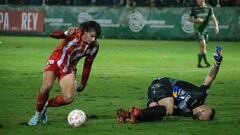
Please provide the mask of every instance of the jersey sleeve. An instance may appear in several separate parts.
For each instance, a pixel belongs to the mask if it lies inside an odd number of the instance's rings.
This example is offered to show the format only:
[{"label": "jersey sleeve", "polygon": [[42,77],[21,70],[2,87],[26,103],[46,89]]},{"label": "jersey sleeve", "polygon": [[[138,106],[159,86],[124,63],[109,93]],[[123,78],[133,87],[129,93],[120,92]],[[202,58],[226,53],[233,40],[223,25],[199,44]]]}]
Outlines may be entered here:
[{"label": "jersey sleeve", "polygon": [[202,85],[198,88],[202,91],[206,91],[211,87],[204,85]]},{"label": "jersey sleeve", "polygon": [[75,28],[70,28],[65,31],[64,34],[69,40],[73,40],[75,38],[79,39],[81,37],[80,34],[81,36],[81,31],[77,28],[73,27]]},{"label": "jersey sleeve", "polygon": [[81,35],[81,31],[77,28],[70,28],[65,31],[61,30],[58,30],[51,32],[50,36],[54,38],[61,39],[65,39],[72,40],[77,37],[81,37],[78,35]]},{"label": "jersey sleeve", "polygon": [[86,86],[90,73],[93,62],[97,54],[99,49],[98,45],[94,47],[91,51],[86,57],[84,63],[83,72],[82,70],[82,75],[81,84],[84,86]]},{"label": "jersey sleeve", "polygon": [[211,86],[201,85],[199,88],[199,89],[205,96],[203,100],[204,102],[205,100],[205,99],[208,94],[208,90],[210,87]]},{"label": "jersey sleeve", "polygon": [[50,35],[52,38],[61,39],[62,39],[66,38],[66,34],[65,36],[64,31],[60,30],[57,30],[52,32],[51,31]]}]

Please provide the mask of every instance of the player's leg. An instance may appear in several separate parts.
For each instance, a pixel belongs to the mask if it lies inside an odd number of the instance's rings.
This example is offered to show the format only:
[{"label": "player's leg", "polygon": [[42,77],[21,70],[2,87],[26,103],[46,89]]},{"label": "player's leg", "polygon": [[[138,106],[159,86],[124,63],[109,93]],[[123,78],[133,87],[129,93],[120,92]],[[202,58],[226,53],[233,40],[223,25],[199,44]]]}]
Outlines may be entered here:
[{"label": "player's leg", "polygon": [[199,48],[198,59],[198,63],[197,67],[199,68],[203,68],[203,66],[201,64],[202,58],[203,60],[204,50],[205,40],[203,39],[204,40],[199,40]]},{"label": "player's leg", "polygon": [[204,52],[203,49],[205,40],[204,39],[204,34],[203,36],[202,32],[197,32],[198,39],[199,43],[199,47],[198,58],[198,62],[197,67],[199,68],[203,68],[202,64],[201,66],[201,60],[202,62]]},{"label": "player's leg", "polygon": [[203,36],[204,36],[204,41],[206,41],[202,44],[204,44],[203,47],[203,59],[206,65],[206,67],[209,67],[210,65],[208,61],[207,60],[206,55],[207,53],[206,46],[208,39],[208,34],[205,32]]},{"label": "player's leg", "polygon": [[130,111],[131,116],[130,117],[130,122],[134,124],[135,123],[140,122],[153,121],[158,120],[158,121],[162,120],[164,116],[169,115],[171,115],[173,112],[173,107],[174,101],[172,97],[167,97],[162,99],[157,102],[153,102],[149,103],[148,107],[144,109],[140,109],[136,107],[133,107]]},{"label": "player's leg", "polygon": [[199,68],[203,67],[201,64],[201,60],[203,59],[206,65],[206,67],[209,67],[210,65],[207,60],[206,55],[206,51],[207,53],[206,48],[206,41],[207,40],[203,39],[199,41],[199,47],[198,62],[198,67],[201,67]]},{"label": "player's leg", "polygon": [[159,106],[164,106],[166,109],[166,115],[172,115],[173,113],[174,101],[173,97],[168,97],[163,99],[162,99],[158,101]]},{"label": "player's leg", "polygon": [[162,120],[163,116],[170,114],[173,112],[173,99],[168,93],[168,89],[164,89],[166,88],[164,86],[168,83],[168,79],[166,79],[162,78],[162,79],[153,81],[152,83],[148,89],[147,96],[148,94],[148,107],[144,109],[132,108],[131,113],[131,122],[133,123],[147,121]]},{"label": "player's leg", "polygon": [[[117,122],[120,123],[125,123],[125,122],[127,118],[131,118],[131,123],[136,123],[138,121],[138,117],[141,115],[142,115],[141,109],[140,109],[136,107],[132,107],[129,111],[127,110],[125,110],[121,108],[117,110]],[[150,103],[151,105],[151,107],[156,106],[158,106],[158,103],[154,101],[155,96],[153,88],[152,90],[151,88],[152,84],[148,89],[147,96],[148,94],[148,105],[147,105],[148,107]]]},{"label": "player's leg", "polygon": [[45,105],[42,112],[41,113],[41,121],[44,123],[48,122],[47,121],[47,117],[46,113],[47,107],[56,107],[64,105],[66,105],[72,102],[76,92],[76,83],[74,74],[68,74],[59,81],[61,87],[62,93],[59,95],[55,97],[48,100]]},{"label": "player's leg", "polygon": [[[37,95],[36,104],[36,111],[34,116],[29,120],[28,124],[31,125],[35,125],[39,123],[41,119],[41,113],[43,110],[44,106],[48,99],[49,95],[49,93],[53,85],[56,78],[56,76],[54,72],[50,71],[47,71],[43,73],[43,77],[42,84],[41,88]],[[44,114],[45,118],[43,119],[47,120],[47,116],[45,115]]]},{"label": "player's leg", "polygon": [[150,106],[152,105],[150,103],[149,107],[145,108],[146,109],[141,109],[134,107],[133,107],[131,111],[131,115],[130,118],[131,116],[130,122],[134,124],[134,123],[143,122],[152,121],[156,121],[156,120],[160,121],[162,120],[165,115],[166,117],[167,108],[165,106],[161,105],[157,104],[159,105]]},{"label": "player's leg", "polygon": [[48,107],[57,107],[65,105],[72,103],[73,100],[76,94],[76,88],[77,86],[75,78],[75,74],[71,73],[69,74],[68,74],[60,80],[59,85],[60,83],[61,89],[62,91],[60,95],[58,95],[55,97],[48,100],[47,108]]},{"label": "player's leg", "polygon": [[[126,119],[130,117],[130,122],[133,123],[148,121],[161,120],[167,114],[167,109],[164,105],[163,107],[164,102],[168,108],[168,112],[171,112],[171,110],[170,105],[171,105],[173,109],[173,100],[170,100],[172,99],[167,97],[169,97],[168,93],[168,89],[166,89],[163,87],[167,82],[168,84],[168,79],[163,79],[165,78],[158,80],[154,80],[151,84],[148,89],[147,96],[148,94],[148,107],[144,109],[136,108],[138,107],[133,107],[128,111],[121,109],[117,110],[117,119],[119,123],[124,123]],[[171,104],[169,105],[167,103],[167,99]],[[158,102],[159,100],[159,104]]]},{"label": "player's leg", "polygon": [[163,106],[155,105],[157,106],[150,107],[144,108],[146,109],[141,109],[137,107],[132,107],[129,111],[127,110],[122,109],[122,108],[117,110],[117,122],[120,123],[125,123],[126,119],[129,118],[130,118],[130,123],[134,124],[140,122],[152,121],[159,120],[159,121],[162,120],[163,116],[167,115],[166,114],[166,108]]},{"label": "player's leg", "polygon": [[133,124],[140,122],[155,121],[157,120],[160,121],[164,118],[163,117],[173,112],[171,112],[173,109],[173,101],[171,97],[167,98],[162,99],[158,102],[153,102],[149,103],[148,107],[144,109],[141,109],[136,107],[132,107],[132,108],[129,113],[130,115],[130,122]]}]

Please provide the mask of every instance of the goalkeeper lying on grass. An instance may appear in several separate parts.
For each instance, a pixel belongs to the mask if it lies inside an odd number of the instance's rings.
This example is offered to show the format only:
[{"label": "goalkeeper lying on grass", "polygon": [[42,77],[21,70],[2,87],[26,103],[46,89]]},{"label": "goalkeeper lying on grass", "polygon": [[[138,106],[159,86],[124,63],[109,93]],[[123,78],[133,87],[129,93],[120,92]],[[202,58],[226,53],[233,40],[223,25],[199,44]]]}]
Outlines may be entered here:
[{"label": "goalkeeper lying on grass", "polygon": [[[191,83],[184,81],[166,77],[157,79],[152,82],[148,89],[147,95],[148,99],[147,108],[141,109],[136,107],[132,107],[129,112],[121,108],[117,110],[117,121],[120,123],[124,123],[128,117],[131,123],[135,123],[149,121],[162,120],[163,116],[171,115],[186,116],[191,116],[195,119],[206,121],[214,119],[215,114],[215,110],[211,107],[210,107],[205,104],[205,100],[208,94],[208,90],[210,87],[217,74],[221,64],[223,58],[222,51],[221,47],[217,46],[216,48],[216,52],[214,56],[215,62],[211,68],[204,81],[202,85],[199,87]],[[174,105],[177,107],[174,109]]]}]

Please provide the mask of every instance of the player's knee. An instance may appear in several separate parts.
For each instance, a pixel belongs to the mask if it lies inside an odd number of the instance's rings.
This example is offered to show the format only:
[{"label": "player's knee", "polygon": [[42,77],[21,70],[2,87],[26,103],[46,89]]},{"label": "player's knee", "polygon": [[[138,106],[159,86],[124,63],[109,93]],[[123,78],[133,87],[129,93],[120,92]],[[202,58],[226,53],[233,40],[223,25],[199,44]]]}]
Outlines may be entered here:
[{"label": "player's knee", "polygon": [[173,108],[166,108],[166,115],[172,115],[173,113]]},{"label": "player's knee", "polygon": [[68,104],[72,102],[73,102],[74,98],[74,94],[68,93],[69,94],[65,94],[63,95],[64,99],[64,102]]},{"label": "player's knee", "polygon": [[172,115],[173,113],[173,107],[165,105],[162,106],[165,106],[166,110],[166,115]]}]

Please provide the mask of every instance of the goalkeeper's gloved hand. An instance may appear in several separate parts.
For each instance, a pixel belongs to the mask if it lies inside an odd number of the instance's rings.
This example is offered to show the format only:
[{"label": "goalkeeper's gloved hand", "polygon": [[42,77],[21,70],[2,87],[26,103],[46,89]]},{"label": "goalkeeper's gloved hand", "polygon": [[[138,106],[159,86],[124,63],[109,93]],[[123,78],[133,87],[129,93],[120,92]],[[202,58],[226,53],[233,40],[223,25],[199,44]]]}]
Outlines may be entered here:
[{"label": "goalkeeper's gloved hand", "polygon": [[218,44],[215,49],[214,59],[215,59],[217,65],[219,66],[220,65],[223,58],[223,54],[222,49]]}]

